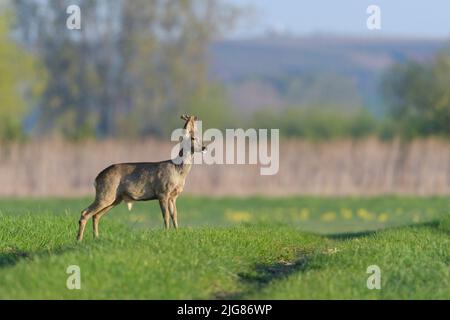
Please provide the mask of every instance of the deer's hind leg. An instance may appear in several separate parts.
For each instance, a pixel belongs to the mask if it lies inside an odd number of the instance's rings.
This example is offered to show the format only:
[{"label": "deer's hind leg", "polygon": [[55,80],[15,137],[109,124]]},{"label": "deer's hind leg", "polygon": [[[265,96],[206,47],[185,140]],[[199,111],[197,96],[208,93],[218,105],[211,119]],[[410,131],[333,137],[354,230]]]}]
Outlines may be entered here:
[{"label": "deer's hind leg", "polygon": [[110,202],[99,201],[96,199],[92,204],[81,213],[81,216],[79,222],[79,227],[77,239],[78,241],[82,241],[87,221],[93,216],[106,210],[106,212],[108,208],[112,206]]},{"label": "deer's hind leg", "polygon": [[99,227],[98,229],[99,222],[102,216],[104,215],[111,209],[121,202],[121,200],[116,200],[114,203],[102,209],[98,212],[93,215],[93,233],[95,238],[98,238],[99,234]]}]

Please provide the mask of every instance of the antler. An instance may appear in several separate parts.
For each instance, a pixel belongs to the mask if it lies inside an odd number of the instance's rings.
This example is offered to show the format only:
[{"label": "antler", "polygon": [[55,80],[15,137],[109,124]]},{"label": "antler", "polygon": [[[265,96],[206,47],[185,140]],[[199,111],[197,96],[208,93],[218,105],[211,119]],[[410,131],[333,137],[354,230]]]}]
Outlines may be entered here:
[{"label": "antler", "polygon": [[184,114],[181,116],[181,119],[187,121],[192,117],[193,117],[196,122],[198,119],[198,117],[196,116],[191,116]]}]

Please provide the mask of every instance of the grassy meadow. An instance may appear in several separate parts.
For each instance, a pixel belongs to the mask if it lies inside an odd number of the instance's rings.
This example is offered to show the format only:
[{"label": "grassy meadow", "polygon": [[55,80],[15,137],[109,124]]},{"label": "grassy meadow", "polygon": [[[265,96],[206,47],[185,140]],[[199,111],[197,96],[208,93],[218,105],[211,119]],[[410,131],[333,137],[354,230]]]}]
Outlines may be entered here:
[{"label": "grassy meadow", "polygon": [[[450,200],[444,197],[426,198],[402,197],[346,198],[293,197],[287,198],[205,198],[184,196],[178,200],[180,230],[163,231],[158,202],[137,202],[130,213],[123,204],[110,211],[100,222],[100,239],[93,240],[90,222],[87,227],[84,242],[80,244],[75,241],[80,211],[90,203],[90,199],[0,199],[0,299],[283,299],[450,299],[449,273],[450,251]],[[71,265],[79,265],[81,272],[81,290],[70,290],[66,288],[67,268]],[[366,285],[369,265],[378,265],[381,271],[381,290],[369,290]]]}]

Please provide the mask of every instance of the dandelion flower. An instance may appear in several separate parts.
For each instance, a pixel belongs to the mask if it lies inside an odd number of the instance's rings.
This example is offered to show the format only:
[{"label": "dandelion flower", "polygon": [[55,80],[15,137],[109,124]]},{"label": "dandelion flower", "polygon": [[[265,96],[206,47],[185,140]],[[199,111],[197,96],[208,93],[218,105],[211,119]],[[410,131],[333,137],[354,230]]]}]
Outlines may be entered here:
[{"label": "dandelion flower", "polygon": [[378,221],[383,223],[387,221],[389,217],[390,216],[386,213],[381,213],[378,217]]},{"label": "dandelion flower", "polygon": [[300,220],[304,221],[309,219],[310,213],[308,209],[302,209],[300,212],[300,216],[299,214]]},{"label": "dandelion flower", "polygon": [[336,213],[334,212],[328,212],[324,213],[321,217],[321,221],[322,220],[326,222],[330,222],[335,220],[336,218]]},{"label": "dandelion flower", "polygon": [[372,220],[374,219],[374,215],[370,213],[370,212],[365,209],[362,208],[357,211],[358,218],[359,217],[364,220]]},{"label": "dandelion flower", "polygon": [[348,220],[352,218],[353,215],[352,210],[344,208],[345,209],[341,209],[341,215],[344,219]]},{"label": "dandelion flower", "polygon": [[226,211],[225,214],[226,219],[233,222],[245,222],[250,221],[251,217],[251,215],[249,212],[243,211]]}]

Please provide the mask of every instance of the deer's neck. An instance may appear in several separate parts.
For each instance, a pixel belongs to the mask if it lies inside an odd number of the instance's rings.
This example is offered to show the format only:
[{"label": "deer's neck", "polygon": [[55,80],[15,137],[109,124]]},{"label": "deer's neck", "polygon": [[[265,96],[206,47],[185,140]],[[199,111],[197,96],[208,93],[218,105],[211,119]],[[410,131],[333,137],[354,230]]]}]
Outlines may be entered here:
[{"label": "deer's neck", "polygon": [[178,170],[179,174],[185,177],[190,172],[194,159],[194,151],[192,147],[191,135],[186,131],[186,133],[181,142],[179,152],[175,160],[177,170]]},{"label": "deer's neck", "polygon": [[187,163],[185,164],[181,164],[177,166],[178,171],[180,174],[182,176],[186,177],[189,173],[191,169],[192,165],[191,163]]},{"label": "deer's neck", "polygon": [[192,153],[191,153],[184,155],[183,155],[181,151],[175,162],[179,173],[184,176],[185,176],[190,172],[194,158]]}]

